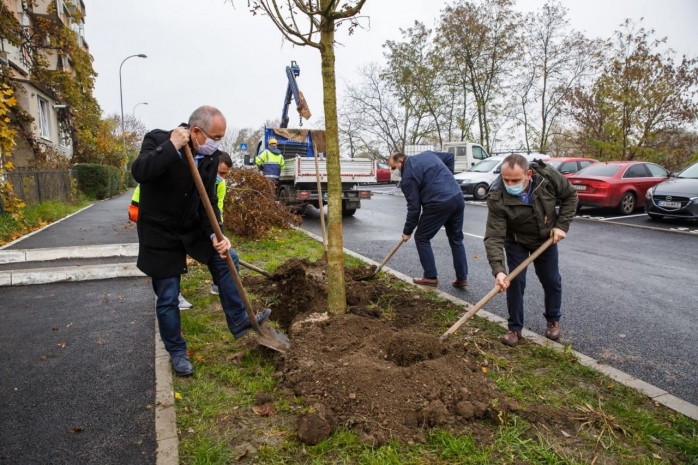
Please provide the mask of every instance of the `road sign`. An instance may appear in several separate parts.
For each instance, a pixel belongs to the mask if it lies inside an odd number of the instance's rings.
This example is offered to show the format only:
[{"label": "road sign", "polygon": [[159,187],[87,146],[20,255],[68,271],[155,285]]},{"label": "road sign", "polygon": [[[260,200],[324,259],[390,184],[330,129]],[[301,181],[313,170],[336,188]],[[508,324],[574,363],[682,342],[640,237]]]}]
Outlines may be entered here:
[{"label": "road sign", "polygon": [[240,143],[239,145],[239,149],[241,152],[246,151],[248,150],[248,146],[247,143]]}]

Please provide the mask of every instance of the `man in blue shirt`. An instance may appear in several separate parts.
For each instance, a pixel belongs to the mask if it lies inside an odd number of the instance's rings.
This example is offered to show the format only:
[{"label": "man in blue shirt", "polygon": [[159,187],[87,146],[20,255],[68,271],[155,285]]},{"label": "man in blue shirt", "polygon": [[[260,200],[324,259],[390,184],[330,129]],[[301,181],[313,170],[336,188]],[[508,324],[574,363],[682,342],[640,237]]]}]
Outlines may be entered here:
[{"label": "man in blue shirt", "polygon": [[413,279],[414,283],[434,287],[438,286],[437,270],[430,241],[437,234],[441,227],[445,228],[452,254],[456,278],[451,284],[458,289],[468,286],[467,277],[468,269],[463,240],[464,201],[461,189],[453,175],[454,165],[453,153],[427,151],[410,157],[402,153],[395,153],[389,158],[390,169],[399,169],[401,173],[400,185],[407,202],[407,215],[403,232],[403,240],[407,242],[416,228],[415,241],[423,271],[423,277]]}]

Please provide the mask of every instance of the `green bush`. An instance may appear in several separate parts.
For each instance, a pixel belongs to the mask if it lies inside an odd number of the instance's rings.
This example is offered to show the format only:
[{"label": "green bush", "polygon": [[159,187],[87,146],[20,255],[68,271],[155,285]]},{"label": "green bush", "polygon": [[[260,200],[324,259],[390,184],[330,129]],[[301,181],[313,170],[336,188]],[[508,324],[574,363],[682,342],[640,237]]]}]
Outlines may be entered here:
[{"label": "green bush", "polygon": [[82,163],[75,166],[76,177],[78,184],[78,190],[90,198],[99,199],[109,198],[119,194],[121,187],[121,170],[115,167],[106,165]]}]

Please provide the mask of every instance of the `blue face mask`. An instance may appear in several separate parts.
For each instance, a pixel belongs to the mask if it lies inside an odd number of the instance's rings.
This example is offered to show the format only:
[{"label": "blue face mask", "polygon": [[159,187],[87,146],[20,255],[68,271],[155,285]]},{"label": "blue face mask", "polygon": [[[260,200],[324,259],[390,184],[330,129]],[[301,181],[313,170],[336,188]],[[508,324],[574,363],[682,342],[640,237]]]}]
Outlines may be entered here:
[{"label": "blue face mask", "polygon": [[524,190],[524,184],[522,181],[522,183],[512,186],[510,186],[505,184],[505,188],[507,192],[511,195],[516,196],[518,196],[522,194]]}]

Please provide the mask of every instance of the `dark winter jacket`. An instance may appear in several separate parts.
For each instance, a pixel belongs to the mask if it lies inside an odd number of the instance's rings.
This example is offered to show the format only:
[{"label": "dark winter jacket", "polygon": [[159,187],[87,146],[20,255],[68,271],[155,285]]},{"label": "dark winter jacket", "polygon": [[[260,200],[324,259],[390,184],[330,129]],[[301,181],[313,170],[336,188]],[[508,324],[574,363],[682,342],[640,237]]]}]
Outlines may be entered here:
[{"label": "dark winter jacket", "polygon": [[407,202],[407,215],[403,233],[411,236],[418,223],[422,208],[435,206],[446,203],[456,196],[462,196],[462,192],[453,174],[454,164],[453,154],[442,152],[434,152],[428,151],[412,156],[406,156],[403,163],[400,185]]},{"label": "dark winter jacket", "polygon": [[[132,173],[136,181],[140,183],[141,192],[137,225],[139,244],[138,268],[147,275],[156,278],[165,278],[187,273],[186,254],[202,263],[207,263],[215,251],[210,238],[213,231],[195,185],[183,151],[180,155],[170,140],[171,131],[155,130],[146,134],[139,154],[132,166]],[[220,218],[215,186],[219,161],[219,151],[198,161],[198,170],[215,213]]]},{"label": "dark winter jacket", "polygon": [[[505,189],[500,175],[492,184],[489,191],[487,204],[488,212],[484,242],[489,262],[494,276],[501,272],[506,272],[503,248],[504,242],[516,242],[533,251],[545,242],[550,236],[550,231],[555,227],[567,232],[575,215],[578,199],[576,191],[565,177],[554,168],[540,161],[529,164],[532,171],[532,201],[530,206],[518,197],[510,195]],[[559,214],[555,211],[559,201]]]}]

